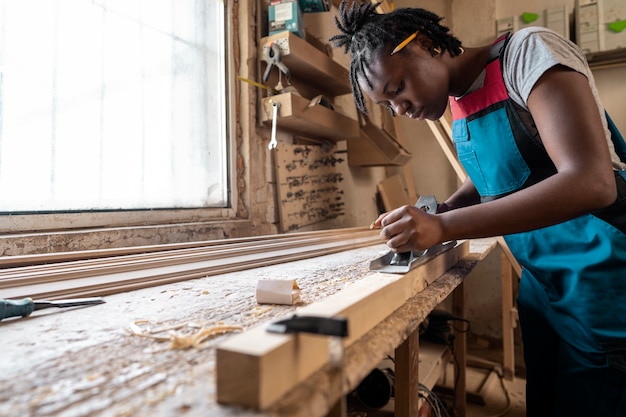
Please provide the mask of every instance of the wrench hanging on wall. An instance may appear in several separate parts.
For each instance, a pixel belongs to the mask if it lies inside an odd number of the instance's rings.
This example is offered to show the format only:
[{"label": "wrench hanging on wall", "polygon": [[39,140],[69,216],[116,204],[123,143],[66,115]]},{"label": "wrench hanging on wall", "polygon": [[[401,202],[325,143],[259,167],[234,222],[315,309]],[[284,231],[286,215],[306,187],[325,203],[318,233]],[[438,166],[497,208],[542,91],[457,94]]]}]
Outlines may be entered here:
[{"label": "wrench hanging on wall", "polygon": [[272,119],[271,134],[270,141],[268,147],[271,150],[277,148],[276,130],[278,115],[278,110],[280,106],[280,102],[272,102]]}]

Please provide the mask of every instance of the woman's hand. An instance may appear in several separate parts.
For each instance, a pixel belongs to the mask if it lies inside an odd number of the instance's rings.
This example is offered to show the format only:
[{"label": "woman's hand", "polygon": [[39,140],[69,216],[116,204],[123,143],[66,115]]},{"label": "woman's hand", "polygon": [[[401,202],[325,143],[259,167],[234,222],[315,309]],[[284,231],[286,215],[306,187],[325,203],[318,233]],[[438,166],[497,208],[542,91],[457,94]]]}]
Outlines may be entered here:
[{"label": "woman's hand", "polygon": [[427,213],[422,209],[412,206],[406,205],[386,213],[381,214],[373,224],[373,226],[381,228],[380,236],[385,239],[388,246],[395,252],[407,252],[413,250],[424,250],[442,241],[442,231],[439,216]]}]

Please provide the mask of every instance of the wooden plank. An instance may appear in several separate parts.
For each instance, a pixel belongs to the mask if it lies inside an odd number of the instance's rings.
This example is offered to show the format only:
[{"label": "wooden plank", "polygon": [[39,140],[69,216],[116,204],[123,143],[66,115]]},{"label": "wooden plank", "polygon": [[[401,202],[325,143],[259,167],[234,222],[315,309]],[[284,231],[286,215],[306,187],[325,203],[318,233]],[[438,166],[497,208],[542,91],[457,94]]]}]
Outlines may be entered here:
[{"label": "wooden plank", "polygon": [[514,331],[516,321],[514,317],[513,282],[513,278],[512,267],[505,254],[501,251],[501,262],[502,310],[503,354],[503,369],[504,377],[508,380],[513,380],[515,373],[515,360]]},{"label": "wooden plank", "polygon": [[[278,234],[221,239],[149,245],[74,251],[20,255],[0,256],[0,269],[16,267],[25,267],[42,266],[46,268],[53,264],[64,262],[86,261],[91,262],[97,259],[103,258],[134,255],[139,256],[149,256],[156,253],[158,257],[166,252],[173,251],[184,252],[205,250],[209,247],[219,246],[223,247],[227,245],[231,247],[238,244],[245,247],[251,244],[269,241],[278,242],[296,241],[303,238],[323,238],[341,233],[341,229],[333,229],[329,230],[322,230],[302,232],[293,232],[286,234]],[[343,231],[357,231],[357,229],[350,228]]]},{"label": "wooden plank", "polygon": [[430,128],[437,141],[460,181],[463,182],[467,176],[466,172],[458,160],[455,153],[451,147],[450,142],[442,128],[440,123],[436,121],[427,120],[428,125]]},{"label": "wooden plank", "polygon": [[[463,259],[457,264],[405,303],[363,337],[347,348],[343,366],[344,386],[343,391],[330,391],[331,377],[329,369],[325,367],[316,372],[303,383],[297,386],[263,414],[274,416],[305,417],[326,417],[325,411],[341,396],[355,389],[363,378],[385,358],[388,352],[392,352],[406,340],[408,335],[415,331],[432,310],[442,303],[473,269],[477,262]],[[420,371],[424,363],[420,362]]]},{"label": "wooden plank", "polygon": [[272,120],[272,103],[279,103],[277,128],[294,132],[308,137],[326,139],[332,141],[355,139],[360,137],[359,125],[357,121],[320,104],[311,105],[311,101],[295,93],[287,92],[262,99],[261,121],[267,126],[271,126]]},{"label": "wooden plank", "polygon": [[[328,363],[328,341],[326,337],[305,334],[293,335],[273,334],[266,332],[265,326],[259,326],[241,334],[232,336],[217,348],[217,398],[220,403],[233,404],[260,409],[267,409],[287,392]],[[374,272],[354,284],[320,302],[303,307],[298,310],[298,314],[328,317],[340,316],[349,319],[349,337],[344,340],[344,348],[352,344],[403,304],[408,299],[424,289],[427,281],[443,274],[468,253],[469,244],[464,242],[428,262],[418,266],[405,275]]]},{"label": "wooden plank", "polygon": [[419,416],[419,410],[420,401],[419,392],[419,329],[411,333],[408,337],[395,351],[395,371],[396,381],[395,388],[394,415],[398,417],[404,417]]},{"label": "wooden plank", "polygon": [[4,298],[16,298],[31,297],[41,299],[56,299],[107,295],[169,283],[176,282],[292,261],[380,243],[377,231],[366,228],[346,228],[320,234],[313,232],[299,234],[299,239],[271,241],[263,240],[255,245],[251,242],[209,247],[202,251],[187,252],[169,251],[160,254],[156,253],[145,257],[137,255],[61,263],[31,267],[8,268],[0,271],[0,288]]},{"label": "wooden plank", "polygon": [[[463,417],[466,415],[467,401],[466,395],[467,387],[466,375],[467,363],[467,333],[464,331],[454,331],[454,349],[456,360],[458,367],[458,374],[455,390],[455,416]],[[462,282],[454,291],[452,295],[452,312],[455,317],[463,318],[467,317],[466,310],[466,292],[464,282]]]},{"label": "wooden plank", "polygon": [[497,239],[499,245],[506,256],[507,260],[519,278],[522,274],[522,269],[520,264],[519,264],[508,246],[508,245],[502,236],[498,236]]}]

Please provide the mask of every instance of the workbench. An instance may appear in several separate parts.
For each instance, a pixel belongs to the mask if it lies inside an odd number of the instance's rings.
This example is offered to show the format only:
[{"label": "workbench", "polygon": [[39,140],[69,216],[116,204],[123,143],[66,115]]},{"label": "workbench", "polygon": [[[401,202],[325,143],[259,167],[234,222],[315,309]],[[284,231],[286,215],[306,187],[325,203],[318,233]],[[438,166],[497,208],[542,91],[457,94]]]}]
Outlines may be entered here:
[{"label": "workbench", "polygon": [[[52,309],[37,311],[27,318],[7,319],[0,323],[3,346],[0,364],[0,416],[26,415],[41,416],[262,416],[323,416],[337,413],[335,405],[359,383],[389,352],[396,354],[396,416],[405,416],[415,409],[418,341],[418,327],[431,311],[446,298],[453,297],[453,315],[464,317],[464,279],[479,261],[498,246],[494,239],[470,240],[470,254],[416,295],[345,350],[341,373],[324,366],[264,412],[216,403],[215,350],[231,334],[217,335],[199,348],[170,349],[170,343],[139,336],[131,330],[140,327],[180,329],[186,327],[233,325],[247,329],[294,313],[299,307],[317,302],[340,291],[369,273],[369,262],[387,252],[387,247],[381,244],[314,258],[159,286],[105,297],[106,304],[63,310]],[[257,279],[295,279],[302,290],[300,305],[257,305],[255,294]],[[461,375],[458,387],[457,415],[464,415],[465,400],[464,369],[465,336],[459,333],[455,340]],[[336,390],[338,378],[341,390]]]}]

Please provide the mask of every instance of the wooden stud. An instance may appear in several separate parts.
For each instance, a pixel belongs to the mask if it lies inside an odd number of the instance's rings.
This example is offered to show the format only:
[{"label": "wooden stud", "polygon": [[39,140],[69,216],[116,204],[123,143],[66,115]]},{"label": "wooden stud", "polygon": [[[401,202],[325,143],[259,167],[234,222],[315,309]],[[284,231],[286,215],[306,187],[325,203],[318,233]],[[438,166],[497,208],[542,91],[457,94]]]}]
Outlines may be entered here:
[{"label": "wooden stud", "polygon": [[395,395],[394,408],[395,416],[402,417],[419,416],[419,410],[419,329],[410,334],[406,340],[395,350]]}]

